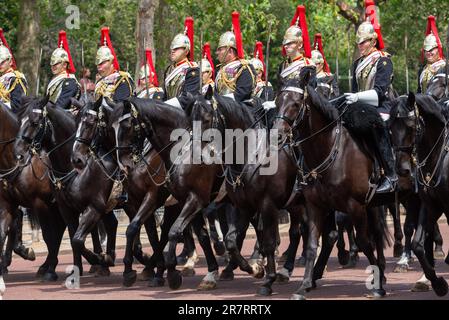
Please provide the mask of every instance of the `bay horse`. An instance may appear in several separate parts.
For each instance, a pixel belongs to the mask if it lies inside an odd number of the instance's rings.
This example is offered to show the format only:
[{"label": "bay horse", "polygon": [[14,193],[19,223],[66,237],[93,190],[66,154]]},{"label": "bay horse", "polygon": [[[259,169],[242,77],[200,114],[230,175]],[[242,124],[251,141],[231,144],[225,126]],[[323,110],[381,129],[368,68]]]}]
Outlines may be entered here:
[{"label": "bay horse", "polygon": [[[126,158],[126,147],[132,145],[137,139],[142,145],[145,138],[149,140],[164,164],[165,168],[164,180],[161,181],[179,203],[182,208],[181,212],[172,225],[168,234],[168,242],[163,251],[168,283],[171,289],[178,289],[182,284],[182,273],[176,269],[176,246],[186,227],[192,222],[196,231],[208,265],[208,273],[200,284],[199,289],[212,289],[216,287],[216,279],[218,275],[218,265],[213,252],[208,234],[204,226],[203,216],[198,214],[213,200],[212,194],[218,192],[222,181],[219,177],[221,167],[217,165],[179,163],[178,160],[185,155],[184,150],[180,150],[173,156],[177,159],[171,159],[172,151],[175,145],[190,148],[190,140],[184,141],[172,140],[171,135],[174,130],[182,130],[186,133],[192,129],[192,120],[183,110],[170,106],[162,102],[132,97],[122,103],[118,103],[114,108],[110,118],[112,123],[118,121],[119,126],[116,130],[120,152],[124,151],[121,146],[125,146],[125,152],[121,155]],[[131,223],[126,233],[129,238],[152,213],[151,210],[141,211]],[[152,199],[151,205],[155,208],[157,207],[157,199]]]},{"label": "bay horse", "polygon": [[[167,190],[159,183],[165,179],[165,169],[161,160],[153,149],[145,154],[143,142],[135,140],[126,148],[118,146],[118,140],[113,129],[111,117],[112,110],[117,107],[112,101],[106,100],[109,106],[105,107],[99,99],[95,104],[89,103],[84,111],[78,128],[76,141],[73,148],[72,161],[77,169],[85,169],[94,158],[93,155],[101,146],[115,157],[116,169],[120,165],[126,176],[126,189],[130,198],[123,206],[130,220],[130,224],[127,229],[126,235],[127,241],[124,260],[125,268],[123,275],[123,286],[128,287],[133,285],[137,279],[137,273],[132,269],[133,257],[136,257],[138,261],[146,266],[142,274],[142,280],[150,280],[150,286],[164,286],[163,274],[165,270],[163,263],[162,251],[163,247],[161,243],[167,238],[168,230],[179,213],[179,208],[175,206],[165,210],[164,219],[162,226],[161,238],[159,241],[155,221],[155,219],[147,219],[145,215],[152,215],[156,209],[164,204],[169,194]],[[154,252],[150,259],[143,255],[139,238],[141,225],[144,225],[151,245]],[[118,160],[125,149],[129,152],[130,158],[120,162]],[[158,269],[155,275],[153,269],[157,265]],[[95,158],[101,158],[98,154]]]},{"label": "bay horse", "polygon": [[[1,155],[0,160],[0,178],[2,186],[0,191],[0,277],[3,282],[2,276],[10,262],[11,256],[7,254],[12,248],[18,232],[22,229],[13,225],[15,220],[21,223],[18,219],[19,212],[18,206],[30,208],[29,213],[32,219],[38,220],[42,230],[42,235],[48,251],[46,259],[37,272],[36,277],[45,281],[56,281],[58,277],[55,271],[58,261],[57,257],[60,242],[62,238],[65,226],[57,208],[54,204],[50,183],[45,167],[38,157],[46,157],[42,153],[29,157],[27,163],[19,163],[14,155],[13,148],[20,125],[15,114],[5,106],[1,104],[0,109],[0,148]],[[4,245],[7,234],[9,235],[8,244],[4,254]],[[25,106],[29,101],[25,97],[22,102]]]},{"label": "bay horse", "polygon": [[[343,125],[337,109],[315,91],[309,83],[305,90],[305,99],[299,94],[294,95],[279,104],[280,108],[279,113],[284,115],[290,119],[297,119],[297,131],[300,139],[298,143],[304,155],[304,170],[303,175],[307,184],[303,190],[308,218],[309,234],[307,258],[303,282],[292,298],[297,299],[305,299],[306,292],[315,286],[315,281],[320,278],[321,270],[314,270],[318,237],[323,233],[323,228],[326,224],[326,217],[335,210],[345,212],[350,215],[356,231],[356,242],[358,247],[367,257],[371,265],[375,265],[378,269],[376,285],[371,291],[372,295],[376,297],[382,297],[386,294],[382,284],[384,278],[385,258],[383,252],[384,245],[387,240],[388,231],[384,222],[382,208],[368,206],[369,182],[374,170],[374,163],[371,157],[367,155]],[[377,253],[377,259],[374,254],[371,242],[374,242]],[[315,147],[320,144],[320,148]]]},{"label": "bay horse", "polygon": [[[32,100],[29,105],[20,115],[21,126],[14,147],[16,158],[22,161],[37,151],[42,150],[46,152],[48,159],[40,159],[47,171],[54,196],[58,207],[64,221],[68,228],[73,252],[74,264],[79,270],[79,274],[83,276],[83,269],[81,255],[85,257],[92,266],[97,266],[97,275],[109,275],[109,266],[113,265],[115,258],[115,246],[116,230],[118,223],[113,213],[103,219],[108,237],[107,250],[106,254],[97,251],[92,253],[76,237],[80,214],[86,211],[84,216],[88,216],[87,211],[106,210],[107,199],[112,183],[108,184],[108,177],[105,173],[109,169],[106,163],[104,170],[99,166],[78,173],[70,163],[70,156],[76,130],[76,122],[71,113],[48,103],[48,97]],[[92,227],[89,232],[94,231]]]}]

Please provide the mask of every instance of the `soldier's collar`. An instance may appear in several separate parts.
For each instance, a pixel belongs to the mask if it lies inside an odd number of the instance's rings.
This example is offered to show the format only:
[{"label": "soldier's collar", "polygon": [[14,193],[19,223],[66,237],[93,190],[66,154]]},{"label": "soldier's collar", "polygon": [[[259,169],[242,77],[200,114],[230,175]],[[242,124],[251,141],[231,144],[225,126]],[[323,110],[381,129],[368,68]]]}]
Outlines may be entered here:
[{"label": "soldier's collar", "polygon": [[303,56],[301,53],[300,55],[291,60],[291,62],[294,62],[299,60],[303,58]]},{"label": "soldier's collar", "polygon": [[179,62],[174,65],[177,67],[185,63],[188,63],[189,61],[187,57],[185,58]]}]

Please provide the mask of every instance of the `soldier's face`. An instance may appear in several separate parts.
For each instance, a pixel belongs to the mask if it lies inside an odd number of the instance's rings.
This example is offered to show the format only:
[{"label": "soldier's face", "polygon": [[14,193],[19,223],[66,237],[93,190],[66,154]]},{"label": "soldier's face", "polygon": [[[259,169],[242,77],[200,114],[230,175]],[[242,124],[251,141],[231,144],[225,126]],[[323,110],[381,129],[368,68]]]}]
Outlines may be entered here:
[{"label": "soldier's face", "polygon": [[316,66],[316,73],[318,73],[322,71],[323,69],[323,63],[317,63]]},{"label": "soldier's face", "polygon": [[429,63],[433,63],[436,62],[439,58],[439,56],[438,47],[437,47],[433,49],[428,51],[425,51],[425,55],[426,59]]},{"label": "soldier's face", "polygon": [[4,60],[4,61],[0,63],[0,73],[2,74],[8,71],[11,67],[11,59],[8,59]]},{"label": "soldier's face", "polygon": [[65,62],[61,62],[51,66],[51,70],[53,75],[58,75],[62,73],[67,70],[67,63]]},{"label": "soldier's face", "polygon": [[291,58],[295,58],[299,54],[302,47],[302,43],[298,41],[294,42],[291,42],[284,45],[285,53],[286,51],[287,56]]},{"label": "soldier's face", "polygon": [[365,40],[365,41],[359,44],[358,45],[358,49],[361,56],[365,56],[369,54],[372,50],[374,48],[375,42],[372,40]]},{"label": "soldier's face", "polygon": [[183,48],[177,48],[171,50],[170,58],[171,62],[175,63],[179,62],[184,59],[187,55],[187,50]]},{"label": "soldier's face", "polygon": [[206,84],[208,82],[211,77],[212,73],[211,71],[206,71],[208,72],[203,72],[202,75],[202,80],[203,84]]},{"label": "soldier's face", "polygon": [[101,77],[105,77],[109,75],[114,71],[113,60],[107,60],[97,65],[98,73],[99,73]]}]

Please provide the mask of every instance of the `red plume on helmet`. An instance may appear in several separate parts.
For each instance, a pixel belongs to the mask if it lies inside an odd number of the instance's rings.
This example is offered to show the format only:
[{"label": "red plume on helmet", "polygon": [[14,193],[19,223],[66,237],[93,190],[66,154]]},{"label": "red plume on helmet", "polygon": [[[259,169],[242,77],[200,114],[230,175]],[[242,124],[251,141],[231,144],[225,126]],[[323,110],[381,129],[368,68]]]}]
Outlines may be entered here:
[{"label": "red plume on helmet", "polygon": [[[436,24],[436,19],[435,17],[431,15],[432,16],[428,16],[427,23],[426,32],[425,36],[429,36],[427,35],[432,34],[435,36],[438,47],[438,51],[441,58],[444,58],[443,48],[438,34],[438,30]],[[421,52],[421,58],[423,64],[424,62],[424,50],[422,47]]]},{"label": "red plume on helmet", "polygon": [[63,30],[62,29],[59,33],[58,42],[58,47],[63,49],[67,52],[68,56],[69,64],[67,72],[71,74],[77,73],[76,72],[76,70],[74,66],[70,51],[68,44],[66,32]]},{"label": "red plume on helmet", "polygon": [[189,60],[192,61],[194,60],[194,19],[191,17],[187,17],[185,20],[185,36],[186,34],[190,41]]},{"label": "red plume on helmet", "polygon": [[100,46],[107,46],[110,50],[112,54],[114,56],[114,60],[113,63],[114,67],[117,71],[120,70],[119,64],[111,41],[109,31],[109,27],[104,27],[101,29],[101,33]]},{"label": "red plume on helmet", "polygon": [[368,21],[372,24],[377,35],[377,49],[381,50],[384,49],[384,44],[381,31],[381,26],[380,26],[376,11],[376,8],[374,0],[365,0],[365,16]]},{"label": "red plume on helmet", "polygon": [[263,71],[263,78],[265,81],[266,77],[266,67],[263,54],[263,43],[259,41],[257,41],[255,45],[254,54],[254,58],[256,58],[260,60],[262,62],[264,70]]},{"label": "red plume on helmet", "polygon": [[202,57],[207,60],[208,60],[211,66],[212,70],[212,79],[216,78],[215,77],[215,69],[213,61],[211,54],[210,44],[207,42],[203,47]]},{"label": "red plume on helmet", "polygon": [[145,55],[146,59],[142,64],[142,66],[145,66],[145,61],[147,62],[149,69],[149,74],[147,75],[150,83],[157,87],[159,86],[157,75],[154,65],[152,55],[152,51],[149,49],[145,49]]},{"label": "red plume on helmet", "polygon": [[[307,24],[306,17],[306,10],[304,6],[302,5],[298,5],[294,16],[291,22],[291,26],[297,25],[301,30],[302,32],[304,54],[307,58],[311,58],[311,50]],[[282,52],[284,56],[286,55],[285,50],[283,46],[282,51]]]},{"label": "red plume on helmet", "polygon": [[235,35],[236,41],[237,54],[240,60],[244,58],[244,54],[242,38],[241,30],[240,25],[239,12],[235,11],[232,14],[232,21],[233,31]]},{"label": "red plume on helmet", "polygon": [[313,44],[314,49],[319,51],[323,57],[324,61],[324,71],[328,73],[330,73],[330,68],[325,57],[323,47],[322,40],[322,36],[320,33],[316,33],[314,37],[314,46]]},{"label": "red plume on helmet", "polygon": [[3,45],[8,49],[12,57],[11,61],[11,65],[13,69],[16,69],[16,63],[12,53],[12,51],[9,46],[7,42],[5,37],[4,36],[3,30],[4,29],[0,28],[0,40]]}]

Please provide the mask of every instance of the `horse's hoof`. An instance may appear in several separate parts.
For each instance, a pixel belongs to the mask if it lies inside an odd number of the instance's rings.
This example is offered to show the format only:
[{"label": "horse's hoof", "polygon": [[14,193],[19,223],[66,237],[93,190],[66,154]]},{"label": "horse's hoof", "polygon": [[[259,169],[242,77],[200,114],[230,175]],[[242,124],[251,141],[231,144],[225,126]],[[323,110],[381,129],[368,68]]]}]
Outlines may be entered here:
[{"label": "horse's hoof", "polygon": [[196,273],[194,269],[192,268],[187,267],[187,268],[182,269],[181,274],[182,276],[187,277],[191,277],[195,276]]},{"label": "horse's hoof", "polygon": [[445,296],[448,292],[448,285],[445,279],[441,277],[439,277],[434,281],[432,283],[432,287],[435,293],[440,297]]},{"label": "horse's hoof", "polygon": [[251,265],[253,272],[253,277],[257,279],[260,279],[264,277],[265,273],[263,266],[260,264],[256,263],[256,264]]},{"label": "horse's hoof", "polygon": [[5,275],[9,273],[9,271],[7,267],[3,267],[5,268],[2,268],[2,275]]},{"label": "horse's hoof", "polygon": [[401,256],[403,252],[404,247],[403,247],[402,243],[395,243],[394,246],[393,252],[393,256],[396,258],[401,257]]},{"label": "horse's hoof", "polygon": [[316,289],[317,287],[316,281],[314,280],[312,280],[312,285],[311,289]]},{"label": "horse's hoof", "polygon": [[26,260],[33,261],[37,260],[36,259],[36,256],[34,251],[33,248],[28,248],[25,250],[25,254],[23,258]]},{"label": "horse's hoof", "polygon": [[411,291],[414,292],[426,292],[430,290],[430,286],[426,283],[422,282],[416,282],[412,288]]},{"label": "horse's hoof", "polygon": [[356,255],[352,256],[351,255],[348,262],[345,266],[344,264],[343,267],[344,269],[348,269],[355,268],[357,264],[358,258],[358,256]]},{"label": "horse's hoof", "polygon": [[408,272],[409,268],[410,267],[406,264],[397,264],[394,269],[393,272],[396,273],[404,273]]},{"label": "horse's hoof", "polygon": [[367,298],[374,299],[379,299],[385,297],[386,293],[387,292],[383,289],[373,289],[370,293],[366,295]]},{"label": "horse's hoof", "polygon": [[154,270],[148,267],[145,267],[139,275],[138,278],[139,281],[148,281],[153,279],[155,275],[155,274]]},{"label": "horse's hoof", "polygon": [[111,273],[110,272],[109,267],[105,266],[100,266],[95,273],[95,277],[106,277],[110,276]]},{"label": "horse's hoof", "polygon": [[91,266],[88,272],[90,274],[95,274],[100,267],[100,265],[91,265]]},{"label": "horse's hoof", "polygon": [[150,279],[148,286],[151,287],[163,287],[165,285],[165,281],[164,278],[156,277],[154,277],[151,281]]},{"label": "horse's hoof", "polygon": [[177,261],[177,265],[183,265],[187,263],[188,258],[184,256],[178,256],[176,257]]},{"label": "horse's hoof", "polygon": [[287,254],[285,251],[278,259],[278,263],[281,264],[285,263],[287,260]]},{"label": "horse's hoof", "polygon": [[445,254],[442,249],[435,249],[434,252],[434,259],[443,259],[445,258]]},{"label": "horse's hoof", "polygon": [[290,300],[306,300],[306,298],[303,294],[299,294],[295,293],[296,294],[292,294],[292,297],[291,295]]},{"label": "horse's hoof", "polygon": [[304,267],[306,263],[306,257],[302,256],[300,256],[297,261],[297,265],[300,267]]},{"label": "horse's hoof", "polygon": [[58,280],[58,276],[57,276],[56,272],[52,271],[48,272],[46,272],[41,279],[42,282],[54,282]]},{"label": "horse's hoof", "polygon": [[206,281],[204,280],[198,285],[197,290],[200,291],[206,291],[215,289],[217,287],[217,283],[214,281]]},{"label": "horse's hoof", "polygon": [[270,287],[263,286],[259,288],[257,294],[261,296],[269,296],[271,295],[273,291]]},{"label": "horse's hoof", "polygon": [[277,282],[279,284],[287,284],[289,281],[289,277],[279,273],[276,274],[276,278],[275,282]]},{"label": "horse's hoof", "polygon": [[115,265],[114,259],[111,255],[107,254],[103,256],[103,261],[104,265],[108,266],[109,267],[114,267]]},{"label": "horse's hoof", "polygon": [[180,288],[182,284],[182,276],[180,271],[176,270],[169,272],[168,271],[167,278],[170,289],[175,290]]},{"label": "horse's hoof", "polygon": [[445,260],[445,263],[449,265],[449,252]]},{"label": "horse's hoof", "polygon": [[124,271],[123,276],[123,286],[126,287],[130,287],[136,282],[137,276],[137,272],[134,270],[130,270],[132,271],[125,273]]},{"label": "horse's hoof", "polygon": [[234,273],[231,271],[229,271],[223,270],[220,275],[219,280],[220,281],[230,281],[234,280]]},{"label": "horse's hoof", "polygon": [[348,264],[350,256],[349,253],[349,251],[345,250],[339,250],[338,255],[338,260],[340,265],[344,266]]}]

